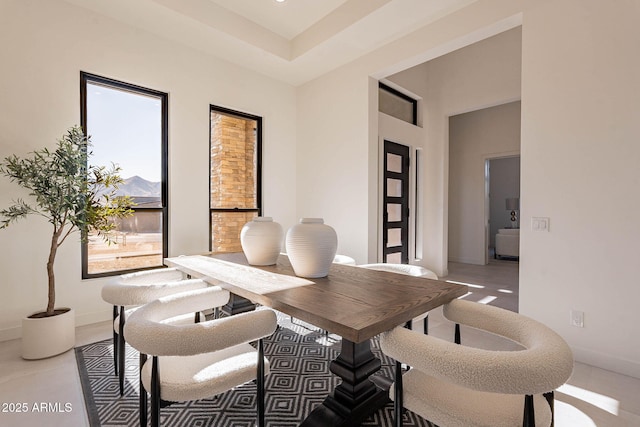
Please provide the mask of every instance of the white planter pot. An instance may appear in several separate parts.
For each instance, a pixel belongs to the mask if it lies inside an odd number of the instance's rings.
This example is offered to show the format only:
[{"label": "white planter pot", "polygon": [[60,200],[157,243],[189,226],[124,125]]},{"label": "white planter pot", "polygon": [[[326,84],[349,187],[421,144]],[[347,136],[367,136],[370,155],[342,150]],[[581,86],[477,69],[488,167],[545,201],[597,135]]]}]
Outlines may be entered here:
[{"label": "white planter pot", "polygon": [[273,221],[271,217],[257,217],[245,224],[241,231],[240,238],[243,251],[250,265],[264,266],[276,264],[277,259],[281,251],[283,236],[283,230],[280,224]]},{"label": "white planter pot", "polygon": [[60,354],[74,347],[75,343],[75,313],[73,309],[69,309],[69,311],[55,316],[39,318],[22,318],[22,357],[29,360],[46,358]]},{"label": "white planter pot", "polygon": [[317,278],[327,276],[337,250],[337,236],[335,230],[324,223],[323,219],[319,218],[302,218],[299,223],[289,229],[286,236],[286,251],[294,271],[297,276],[309,278]]}]

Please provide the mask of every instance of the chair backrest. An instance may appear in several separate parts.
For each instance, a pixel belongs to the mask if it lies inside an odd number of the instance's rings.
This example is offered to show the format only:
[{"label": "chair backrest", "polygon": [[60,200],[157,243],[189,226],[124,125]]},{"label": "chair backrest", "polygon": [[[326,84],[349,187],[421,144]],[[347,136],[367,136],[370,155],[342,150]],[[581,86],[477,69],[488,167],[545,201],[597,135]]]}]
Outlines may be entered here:
[{"label": "chair backrest", "polygon": [[336,254],[334,258],[333,263],[342,264],[352,265],[356,265],[356,260],[351,257],[344,255]]},{"label": "chair backrest", "polygon": [[137,272],[124,274],[117,277],[116,281],[127,284],[145,284],[157,282],[165,282],[182,280],[186,278],[183,272],[175,268],[157,268],[159,269],[145,270]]},{"label": "chair backrest", "polygon": [[180,292],[204,288],[208,286],[206,282],[200,279],[173,280],[173,272],[167,276],[170,280],[163,280],[165,277],[158,275],[153,276],[154,281],[144,282],[138,277],[131,280],[116,280],[105,284],[101,291],[101,295],[104,301],[114,305],[121,306],[143,305],[158,298]]},{"label": "chair backrest", "polygon": [[157,299],[143,306],[130,315],[125,326],[124,334],[128,343],[142,353],[160,356],[184,356],[216,351],[239,344],[254,341],[272,334],[277,326],[277,319],[274,311],[266,308],[223,318],[192,324],[172,324],[164,321],[183,314],[196,312],[209,308],[218,307],[227,303],[230,296],[229,292],[217,286],[211,286],[206,288],[171,295]]},{"label": "chair backrest", "polygon": [[478,303],[460,300],[456,300],[444,305],[444,314],[449,320],[499,335],[521,344],[523,350],[509,351],[494,351],[463,346],[431,336],[416,333],[400,327],[381,335],[381,347],[384,353],[432,376],[475,390],[511,394],[537,394],[553,390],[566,382],[573,370],[573,355],[568,345],[557,333],[539,322],[522,315],[499,308]]},{"label": "chair backrest", "polygon": [[366,264],[360,265],[360,267],[382,271],[386,271],[418,277],[423,277],[431,279],[438,280],[437,275],[433,272],[421,266],[405,264],[379,263],[375,263],[373,264]]}]

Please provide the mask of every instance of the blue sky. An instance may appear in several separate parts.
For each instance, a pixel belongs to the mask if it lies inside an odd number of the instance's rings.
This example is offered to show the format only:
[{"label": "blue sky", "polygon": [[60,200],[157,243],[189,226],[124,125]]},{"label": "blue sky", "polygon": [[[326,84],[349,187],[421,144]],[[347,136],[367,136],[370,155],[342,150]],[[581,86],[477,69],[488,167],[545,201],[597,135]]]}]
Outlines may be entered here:
[{"label": "blue sky", "polygon": [[136,94],[89,83],[87,87],[87,129],[91,139],[93,155],[88,162],[92,165],[109,166],[112,161],[121,167],[120,175],[125,178],[137,175],[149,181],[156,182],[161,181],[161,102],[159,98]]}]

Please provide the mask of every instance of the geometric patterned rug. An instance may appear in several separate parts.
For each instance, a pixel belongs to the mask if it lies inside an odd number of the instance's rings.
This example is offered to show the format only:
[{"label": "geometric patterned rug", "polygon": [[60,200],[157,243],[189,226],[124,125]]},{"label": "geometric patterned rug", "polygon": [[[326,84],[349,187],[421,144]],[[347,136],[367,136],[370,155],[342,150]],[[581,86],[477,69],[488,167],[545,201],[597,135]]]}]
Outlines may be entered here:
[{"label": "geometric patterned rug", "polygon": [[[329,362],[337,356],[340,348],[339,336],[331,335],[327,336],[316,328],[298,320],[292,323],[287,315],[278,315],[279,328],[272,336],[264,340],[265,354],[271,365],[270,374],[266,377],[265,388],[266,425],[270,427],[293,427],[298,425],[324,398],[340,381],[329,369]],[[124,396],[120,397],[117,377],[114,375],[112,339],[75,348],[82,387],[91,427],[139,426],[138,411],[138,352],[126,345],[126,368]],[[188,402],[179,402],[161,409],[161,425],[168,427],[253,427],[255,423],[255,384],[249,383],[212,398]],[[365,426],[378,426],[391,427],[393,423],[393,405],[389,403],[360,425]],[[393,378],[393,362],[380,352],[378,342],[374,339],[372,343],[372,352],[383,361],[380,374]],[[429,426],[427,422],[410,412],[405,410],[404,426]]]}]

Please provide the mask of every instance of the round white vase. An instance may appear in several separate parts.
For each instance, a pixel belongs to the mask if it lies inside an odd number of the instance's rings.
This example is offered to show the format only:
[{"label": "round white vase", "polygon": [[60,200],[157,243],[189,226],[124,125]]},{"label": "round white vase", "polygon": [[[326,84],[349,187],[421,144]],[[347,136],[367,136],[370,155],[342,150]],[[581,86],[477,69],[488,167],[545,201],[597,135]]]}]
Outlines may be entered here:
[{"label": "round white vase", "polygon": [[27,360],[38,359],[42,359],[60,354],[74,347],[75,343],[75,313],[73,309],[70,309],[64,313],[49,317],[35,318],[28,317],[22,319],[22,357]]},{"label": "round white vase", "polygon": [[297,276],[309,278],[318,278],[327,276],[337,250],[337,234],[333,228],[325,224],[322,218],[302,218],[299,223],[289,229],[286,236],[286,251],[294,271]]},{"label": "round white vase", "polygon": [[257,217],[245,224],[241,231],[240,238],[243,251],[250,265],[264,266],[276,264],[277,260],[282,248],[283,232],[282,226],[270,217]]}]

